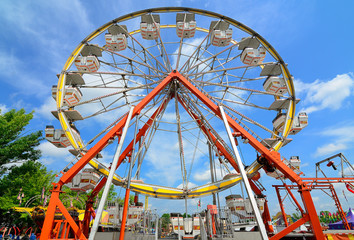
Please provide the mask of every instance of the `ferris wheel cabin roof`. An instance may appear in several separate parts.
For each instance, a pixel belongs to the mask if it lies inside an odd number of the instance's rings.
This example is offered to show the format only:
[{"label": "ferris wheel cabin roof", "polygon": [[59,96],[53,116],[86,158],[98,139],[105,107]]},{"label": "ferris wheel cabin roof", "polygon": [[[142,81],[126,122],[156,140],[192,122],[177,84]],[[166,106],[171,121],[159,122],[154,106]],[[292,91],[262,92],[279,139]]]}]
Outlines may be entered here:
[{"label": "ferris wheel cabin roof", "polygon": [[277,76],[281,74],[282,74],[282,72],[281,68],[279,64],[267,64],[269,65],[265,65],[262,70],[260,74],[260,76]]},{"label": "ferris wheel cabin roof", "polygon": [[108,28],[108,32],[113,35],[122,34],[127,34],[128,30],[127,31],[127,26],[125,25],[120,25],[114,24],[116,25],[113,25]]},{"label": "ferris wheel cabin roof", "polygon": [[150,24],[155,23],[160,23],[160,16],[157,14],[145,14],[147,15],[142,15],[141,18],[141,22]]},{"label": "ferris wheel cabin roof", "polygon": [[195,21],[195,14],[193,13],[177,13],[176,16],[176,22],[186,22]]},{"label": "ferris wheel cabin roof", "polygon": [[[66,78],[65,85],[75,85],[73,86],[79,85],[77,86],[85,85],[85,82],[82,76],[82,74],[76,73],[66,73]],[[58,79],[60,76],[60,74],[57,74]]]},{"label": "ferris wheel cabin roof", "polygon": [[81,55],[84,56],[91,56],[93,55],[97,57],[102,57],[102,52],[99,46],[91,44],[87,44],[89,45],[85,45],[81,51]]},{"label": "ferris wheel cabin roof", "polygon": [[[290,103],[291,103],[291,99],[275,99],[275,101],[269,106],[269,110],[275,110],[286,109],[288,108]],[[295,100],[296,104],[301,100],[299,99],[297,99]]]},{"label": "ferris wheel cabin roof", "polygon": [[251,48],[255,49],[259,47],[260,43],[256,38],[248,37],[244,38],[238,43],[238,50],[242,50],[246,48]]},{"label": "ferris wheel cabin roof", "polygon": [[211,21],[209,29],[210,33],[213,30],[220,30],[224,31],[228,29],[229,29],[229,23],[222,21]]}]

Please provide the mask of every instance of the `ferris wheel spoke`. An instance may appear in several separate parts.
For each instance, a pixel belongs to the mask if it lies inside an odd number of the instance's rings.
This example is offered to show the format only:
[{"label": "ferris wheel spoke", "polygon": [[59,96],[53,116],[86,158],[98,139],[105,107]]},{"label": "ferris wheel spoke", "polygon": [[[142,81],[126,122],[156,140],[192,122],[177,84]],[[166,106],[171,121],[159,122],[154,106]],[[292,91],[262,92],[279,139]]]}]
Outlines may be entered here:
[{"label": "ferris wheel spoke", "polygon": [[[228,106],[228,105],[220,103],[224,106],[224,107],[228,109],[228,113],[235,118],[238,119],[239,124],[242,124],[244,128],[248,129],[248,131],[254,135],[259,139],[263,139],[259,136],[245,124],[243,120],[245,119],[246,121],[255,125],[270,133],[272,136],[276,136],[279,137],[279,135],[273,131],[269,129],[263,125],[252,119],[241,113],[235,109]],[[230,112],[232,112],[240,116],[242,118],[238,118],[234,115]]]},{"label": "ferris wheel spoke", "polygon": [[[159,30],[158,32],[159,37],[160,38],[156,39],[156,43],[158,47],[160,53],[165,65],[168,70],[168,71],[172,71],[172,68],[170,60],[164,44]],[[157,23],[155,22],[154,22],[155,24]],[[160,46],[162,47],[159,47]]]},{"label": "ferris wheel spoke", "polygon": [[[240,90],[257,93],[261,94],[274,96],[283,97],[283,94],[279,94],[263,91],[247,88],[235,86],[234,85],[230,85],[230,84],[234,83],[229,81],[225,83],[221,82],[223,83],[205,82],[207,81],[193,80],[203,86],[217,86],[229,89],[235,89]],[[213,78],[214,79],[217,77]]]},{"label": "ferris wheel spoke", "polygon": [[[184,28],[183,28],[181,36],[179,43],[178,51],[177,56],[175,69],[178,69],[181,56],[182,52],[183,43],[184,37]],[[185,23],[186,17],[185,16],[183,23],[184,25]]]},{"label": "ferris wheel spoke", "polygon": [[239,45],[239,43],[235,43],[233,44],[232,45],[217,53],[216,53],[213,55],[197,63],[186,70],[186,72],[190,71],[195,68],[201,65],[202,64],[206,64],[204,63],[218,56]]},{"label": "ferris wheel spoke", "polygon": [[133,41],[136,43],[147,53],[157,62],[155,63],[162,67],[165,71],[169,72],[169,71],[166,67],[166,66],[156,59],[154,55],[150,53],[150,51],[144,46],[135,38],[134,38],[132,34],[130,34],[127,30],[126,33],[132,40]]},{"label": "ferris wheel spoke", "polygon": [[[210,31],[209,30],[207,35],[195,50],[191,55],[190,57],[182,67],[180,71],[180,72],[185,73],[185,72],[189,72],[194,63],[199,60],[200,56],[204,56],[203,55],[207,50],[210,45],[211,47],[210,37],[209,39],[210,33]],[[202,48],[202,44],[206,41],[204,40],[207,40],[206,46],[203,48],[203,52],[204,53],[200,54],[200,49]],[[212,30],[214,30],[216,27],[221,21],[220,19],[215,25]],[[186,70],[184,69],[186,65],[187,62],[188,64],[188,69]],[[194,55],[197,54],[197,55],[195,58]],[[192,62],[189,61],[193,60],[192,61]]]},{"label": "ferris wheel spoke", "polygon": [[[103,109],[99,110],[92,114],[84,117],[82,118],[85,119],[91,118],[104,113],[110,112],[114,110],[116,110],[127,106],[131,106],[130,105],[141,101],[143,99],[139,99],[132,101],[128,103],[123,104],[110,109]],[[124,96],[121,98],[119,98],[119,100],[123,98]]]},{"label": "ferris wheel spoke", "polygon": [[192,63],[190,62],[194,60],[192,59],[195,59],[194,55],[199,51],[201,50],[199,49],[203,47],[202,46],[206,39],[207,41],[208,39],[210,34],[208,33],[201,42],[196,48],[193,52],[185,62],[181,68],[178,70],[182,73],[185,73],[186,72],[185,68]]},{"label": "ferris wheel spoke", "polygon": [[[196,57],[194,57],[191,63],[188,67],[190,67],[186,70],[189,72],[202,72],[208,65],[211,69],[213,65],[215,60],[218,57],[211,58],[210,61],[211,60],[209,64],[208,64],[204,62],[201,66],[198,65],[194,70],[193,68],[194,64],[196,64],[205,58],[205,56],[203,56],[207,53],[209,56],[213,56],[213,52],[212,54],[208,49],[211,45],[210,39],[208,37],[208,40],[205,46],[206,47],[200,47],[198,51]],[[204,65],[204,69],[200,70],[199,69],[199,68]],[[209,60],[206,61],[207,62],[209,62]]]},{"label": "ferris wheel spoke", "polygon": [[[98,97],[93,98],[85,101],[79,102],[77,104],[73,104],[72,107],[80,106],[81,105],[94,102],[106,98],[121,94],[141,88],[141,86],[137,86],[139,87],[131,87],[131,88],[116,92],[108,94]],[[152,83],[150,85],[154,84],[156,83]]]},{"label": "ferris wheel spoke", "polygon": [[268,110],[268,107],[264,107],[251,103],[248,102],[248,99],[245,99],[238,96],[239,95],[231,94],[242,101],[237,101],[226,98],[222,98],[216,97],[214,98],[218,100],[221,102],[227,102],[236,104],[245,106],[257,108],[265,110]]},{"label": "ferris wheel spoke", "polygon": [[219,153],[220,149],[225,155],[225,151],[229,157],[233,155],[232,151],[215,130],[209,122],[207,118],[198,107],[198,106],[195,102],[191,101],[185,101],[184,99],[185,95],[181,98],[183,104],[182,105],[192,117],[200,128],[200,129],[204,129],[203,131],[207,138],[207,141],[210,142],[213,147],[217,149],[218,156],[220,157]]},{"label": "ferris wheel spoke", "polygon": [[[164,72],[150,66],[150,65],[143,62],[140,62],[130,57],[128,57],[122,54],[119,54],[119,53],[107,50],[105,51],[107,51],[114,55],[121,57],[128,60],[130,65],[131,65],[131,67],[133,62],[137,64],[145,67],[150,68],[154,71],[155,71],[156,74],[160,73],[164,74]],[[114,64],[108,64],[115,67],[118,67],[113,65]],[[139,70],[140,71],[143,73],[143,71]],[[137,68],[136,65],[135,67]]]},{"label": "ferris wheel spoke", "polygon": [[197,68],[193,70],[191,70],[195,63],[201,62],[199,61],[204,58],[204,54],[208,51],[207,50],[211,44],[208,40],[205,46],[206,47],[199,46],[196,52],[196,54],[191,60],[187,66],[188,68],[184,71],[187,72],[194,71],[198,71],[199,67],[198,65]]},{"label": "ferris wheel spoke", "polygon": [[[228,48],[228,53],[225,59],[217,57],[213,58],[220,64],[212,67],[214,68],[210,69],[210,70],[214,69],[216,70],[221,67],[223,69],[225,69],[224,65],[228,64],[232,61],[236,60],[238,61],[241,55],[240,53],[233,53],[233,50],[235,50],[235,48],[230,48],[229,50]],[[229,57],[232,55],[234,55],[233,57]]]},{"label": "ferris wheel spoke", "polygon": [[[235,120],[237,122],[240,124],[248,131],[254,136],[258,139],[262,140],[262,138],[257,134],[243,122],[241,121],[245,118],[248,122],[253,124],[272,134],[275,134],[272,136],[276,136],[279,134],[273,133],[275,132],[271,130],[260,124],[248,117],[225,104],[224,104],[217,99],[217,97],[213,96],[208,94],[208,95],[212,101],[213,100],[217,105],[221,105],[240,116],[241,116],[241,119],[232,114],[231,115]],[[198,104],[200,107],[205,108],[204,104],[200,103],[196,101],[195,104]],[[215,116],[216,115],[211,112],[210,113]],[[202,87],[201,90],[203,91]]]},{"label": "ferris wheel spoke", "polygon": [[125,72],[109,72],[111,71],[104,72],[100,71],[94,72],[74,71],[69,71],[66,73],[74,73],[90,75],[118,75],[123,76],[121,75],[132,76],[140,77],[157,78],[162,78],[166,76],[167,74],[162,75],[146,74],[136,74]]},{"label": "ferris wheel spoke", "polygon": [[[221,69],[215,70],[210,70],[205,72],[201,72],[186,74],[188,76],[196,76],[206,74],[221,72],[230,71],[232,70],[245,69],[257,67],[255,66],[247,65],[243,65],[241,66],[233,67]],[[257,65],[257,66],[261,66],[270,65],[274,64],[274,62],[266,62],[268,63],[264,63]]]},{"label": "ferris wheel spoke", "polygon": [[[139,50],[137,50],[129,46],[127,47],[135,54],[132,58],[138,57],[139,59],[147,65],[149,66],[148,68],[149,74],[152,71],[154,71],[157,75],[159,71],[164,73],[164,69],[162,69],[160,65],[159,66],[156,61],[156,66],[155,67],[153,61],[152,63],[153,58],[150,57],[150,58],[147,57],[145,49]],[[143,56],[144,57],[140,56],[143,52]]]}]

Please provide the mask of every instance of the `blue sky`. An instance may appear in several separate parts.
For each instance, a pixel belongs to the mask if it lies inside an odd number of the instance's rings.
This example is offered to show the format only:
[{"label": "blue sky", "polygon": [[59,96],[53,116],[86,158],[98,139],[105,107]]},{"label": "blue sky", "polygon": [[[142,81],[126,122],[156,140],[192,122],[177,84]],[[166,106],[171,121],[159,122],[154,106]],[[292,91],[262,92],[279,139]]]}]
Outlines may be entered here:
[{"label": "blue sky", "polygon": [[[309,126],[295,136],[290,144],[280,150],[281,154],[287,158],[294,155],[300,156],[302,163],[301,169],[308,178],[314,176],[315,162],[342,151],[352,163],[354,152],[354,122],[353,118],[354,108],[354,77],[353,72],[354,60],[352,56],[354,51],[353,38],[354,23],[351,17],[354,5],[353,1],[344,1],[338,4],[332,1],[189,1],[83,1],[76,0],[64,1],[39,1],[1,1],[0,6],[0,22],[2,26],[0,41],[0,107],[3,111],[24,108],[28,111],[35,110],[35,116],[27,130],[31,131],[44,130],[46,124],[53,124],[59,128],[59,122],[51,116],[50,111],[55,110],[55,104],[51,96],[51,86],[57,83],[56,75],[60,72],[66,60],[80,41],[97,28],[113,19],[128,13],[148,8],[168,6],[182,6],[210,10],[230,17],[252,28],[266,39],[282,56],[295,80],[296,97],[302,99],[297,106],[297,113],[301,110],[307,111],[309,115]],[[60,171],[72,157],[65,150],[57,149],[47,142],[43,142],[40,147],[43,152],[42,162],[51,170]],[[183,201],[176,202],[171,209],[171,202],[151,199],[150,204],[153,209],[159,206],[160,212],[171,211],[183,212]],[[313,192],[315,202],[318,209],[334,209],[334,204],[318,193]],[[266,176],[261,181],[267,188],[266,194],[271,202],[276,199],[271,184],[280,184],[280,182]],[[343,186],[338,186],[338,194],[345,210],[349,207],[342,195]],[[195,202],[191,201],[189,211],[196,210]],[[271,209],[273,215],[280,209],[275,204]],[[349,202],[354,200],[353,194],[346,192]],[[105,160],[106,162],[113,154],[107,150]],[[205,172],[197,172],[196,177],[202,177]],[[210,198],[201,201],[205,207]],[[162,177],[170,177],[169,172],[165,172]],[[220,193],[221,199],[229,193]],[[239,192],[237,185],[232,193]],[[157,165],[162,162],[150,162]]]}]

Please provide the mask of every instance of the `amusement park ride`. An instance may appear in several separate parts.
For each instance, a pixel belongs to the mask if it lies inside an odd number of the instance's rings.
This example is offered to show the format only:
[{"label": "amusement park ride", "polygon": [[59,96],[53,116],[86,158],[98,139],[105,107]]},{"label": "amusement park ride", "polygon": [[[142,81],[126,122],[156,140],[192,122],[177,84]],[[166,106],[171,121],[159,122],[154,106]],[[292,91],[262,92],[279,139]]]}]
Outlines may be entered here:
[{"label": "amusement park ride", "polygon": [[[52,87],[52,95],[57,104],[57,110],[51,113],[61,122],[62,130],[48,125],[45,130],[46,139],[59,148],[74,147],[69,151],[76,156],[60,173],[59,181],[54,183],[42,230],[40,239],[93,239],[97,229],[90,229],[90,219],[98,216],[93,207],[94,199],[102,188],[109,189],[111,183],[127,189],[123,210],[121,229],[125,229],[130,191],[152,197],[166,199],[187,199],[207,196],[229,188],[243,181],[249,191],[248,210],[258,216],[257,220],[263,239],[280,239],[308,221],[314,237],[319,240],[325,238],[311,195],[315,185],[334,181],[351,183],[354,178],[301,178],[299,157],[293,157],[289,160],[280,156],[279,149],[291,141],[287,136],[296,134],[308,125],[307,113],[295,114],[296,99],[292,77],[285,62],[271,45],[255,31],[235,20],[209,11],[186,8],[172,7],[143,10],[117,18],[97,29],[84,39],[71,54],[58,78],[58,84]],[[164,132],[177,141],[169,140],[172,149],[174,143],[178,144],[178,154],[174,157],[180,162],[182,187],[158,185],[142,181],[139,176],[146,167],[144,163],[152,140],[163,141]],[[263,186],[258,182],[261,168],[270,176],[280,180],[289,179],[293,184],[276,186],[277,190],[285,189],[301,210],[301,218],[278,233],[274,233],[267,200],[263,193]],[[206,162],[217,160],[226,173],[220,180],[213,176],[211,182],[189,189],[188,184],[196,154],[200,151],[205,152]],[[91,189],[86,205],[82,222],[71,215],[59,198],[64,184],[81,193]],[[99,161],[105,150],[113,146],[116,139],[118,143],[111,166],[107,167]],[[252,154],[247,154],[247,159],[242,159],[238,151],[241,147],[251,149]],[[221,137],[224,123],[227,131],[231,129],[229,136],[231,144]],[[127,176],[115,171],[124,165],[129,169]],[[297,189],[301,197],[302,206],[290,190]],[[54,231],[65,228],[66,235],[59,235]],[[65,216],[60,221],[55,218],[58,212]],[[227,200],[237,202],[238,196],[233,196]],[[263,206],[260,213],[255,202]],[[199,222],[201,218],[192,218],[192,222]],[[120,239],[124,239],[124,231],[120,231]],[[123,142],[128,138],[132,139],[127,145]],[[105,127],[99,129],[103,122],[108,123]],[[246,160],[253,156],[254,162]],[[193,146],[192,151],[187,151],[189,146]],[[214,171],[211,163],[210,172]]]}]

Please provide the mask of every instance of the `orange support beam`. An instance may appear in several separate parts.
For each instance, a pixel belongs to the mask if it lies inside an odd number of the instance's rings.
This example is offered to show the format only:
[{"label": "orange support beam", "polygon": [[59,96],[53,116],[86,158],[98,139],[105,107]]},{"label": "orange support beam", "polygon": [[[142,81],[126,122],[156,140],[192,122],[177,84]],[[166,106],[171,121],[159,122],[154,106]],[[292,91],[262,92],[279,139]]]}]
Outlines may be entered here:
[{"label": "orange support beam", "polygon": [[279,205],[281,209],[282,216],[286,227],[290,226],[289,225],[287,219],[287,218],[284,207],[283,203],[283,199],[281,197],[279,192],[279,188],[277,187],[276,186],[276,191],[278,199]]},{"label": "orange support beam", "polygon": [[128,207],[129,203],[130,190],[128,187],[126,190],[124,204],[122,218],[122,220],[120,232],[120,236],[119,240],[124,240],[125,231],[125,227],[127,218]]},{"label": "orange support beam", "polygon": [[[158,108],[139,131],[136,137],[136,142],[140,141],[140,140],[146,133],[150,128],[155,120],[163,110],[165,105],[167,105],[171,98],[169,97],[162,102]],[[89,201],[93,202],[93,198],[98,195],[99,191],[102,189],[106,182],[107,178],[103,177],[88,197]],[[123,161],[132,150],[133,149],[134,139],[133,139],[125,149],[120,156],[118,162],[116,170],[118,168]],[[84,221],[84,230],[85,236],[89,237],[88,236],[90,217],[92,215],[88,212],[89,210],[90,209],[86,207]]]},{"label": "orange support beam", "polygon": [[51,190],[51,196],[49,204],[46,212],[46,216],[43,225],[41,233],[40,240],[43,240],[50,239],[52,234],[54,219],[58,201],[60,201],[59,196],[61,192],[61,186],[57,183],[53,183],[53,190]]},{"label": "orange support beam", "polygon": [[[293,182],[301,183],[302,182],[301,178],[284,163],[281,161],[280,154],[274,151],[271,151],[260,143],[260,142],[247,131],[243,128],[234,120],[226,114],[226,117],[229,124],[235,132],[239,132],[242,137],[248,139],[250,145],[260,153],[269,161],[275,165],[275,167],[284,174]],[[221,119],[221,115],[219,107],[210,99],[198,89],[189,81],[184,77],[177,72],[179,81],[192,93],[201,101]]]},{"label": "orange support beam", "polygon": [[[61,202],[59,196],[61,192],[61,188],[64,184],[69,182],[84,166],[106,146],[109,140],[116,136],[119,131],[121,130],[125,123],[127,116],[126,116],[119,122],[88,151],[76,164],[63,174],[58,183],[54,183],[54,185],[48,207],[47,212],[42,231],[41,235],[40,240],[46,240],[51,238],[51,234],[53,229],[53,225],[55,212],[58,206],[67,220],[74,231],[78,238],[82,239],[86,239],[85,235],[84,235]],[[164,79],[140,102],[137,105],[134,109],[132,116],[132,118],[136,116],[156,95],[170,83],[172,79],[176,79],[176,74],[173,72]]]},{"label": "orange support beam", "polygon": [[[200,128],[209,139],[209,141],[213,143],[221,153],[229,162],[236,171],[239,172],[238,166],[233,158],[224,147],[217,139],[210,130],[211,129],[207,129],[201,120],[201,117],[199,116],[190,109],[187,105],[183,98],[182,98],[178,95],[177,94],[177,98],[179,102],[188,113],[196,122]],[[268,207],[264,210],[268,212],[263,215],[263,221],[268,231],[273,232],[274,230],[271,224],[270,225],[271,220]],[[262,195],[262,193],[260,189],[254,184],[253,180],[250,179],[250,184],[253,191],[258,196]]]},{"label": "orange support beam", "polygon": [[[305,221],[310,221],[316,239],[324,239],[320,224],[310,193],[311,188],[304,184],[302,178],[290,169],[283,161],[282,163],[279,152],[271,151],[263,145],[247,131],[243,128],[234,120],[230,116],[226,116],[229,124],[235,132],[239,133],[242,138],[249,140],[249,144],[268,160],[271,165],[275,167],[293,182],[297,183],[306,211],[303,218],[271,238],[278,239],[285,235],[297,227],[301,223]],[[86,153],[81,159],[60,178],[59,182],[55,184],[52,193],[42,231],[40,240],[45,240],[51,238],[55,212],[58,206],[65,217],[75,234],[75,238],[86,239],[85,235],[80,229],[65,208],[59,198],[62,185],[68,182],[95,156],[107,145],[108,141],[116,136],[123,127],[127,117],[127,115],[119,122]],[[134,108],[133,118],[162,90],[173,80],[179,81],[182,84],[211,110],[217,116],[221,118],[220,109],[208,96],[204,94],[183,76],[174,70],[164,79]],[[236,169],[238,168],[231,159],[230,164]],[[96,188],[97,191],[104,183],[103,181]],[[253,190],[260,195],[260,190],[257,188]],[[127,154],[131,151],[127,148]]]},{"label": "orange support beam", "polygon": [[[70,181],[84,166],[104,148],[107,144],[109,140],[116,136],[118,132],[122,129],[127,119],[127,115],[120,121],[104,136],[91,148],[88,151],[80,160],[63,175],[59,181],[61,185],[62,185]],[[138,103],[134,110],[132,114],[132,119],[167,85],[172,79],[176,78],[176,73],[171,73],[146,96],[142,101]]]},{"label": "orange support beam", "polygon": [[[276,240],[280,239],[285,236],[289,233],[291,232],[302,225],[302,224],[306,223],[309,219],[308,215],[307,215],[295,222],[272,237],[271,236],[270,240]],[[323,239],[325,238],[321,238],[319,239]]]},{"label": "orange support beam", "polygon": [[[280,171],[288,178],[293,182],[297,183],[302,191],[300,193],[310,219],[312,230],[314,234],[316,239],[323,239],[324,237],[318,217],[311,196],[310,191],[303,182],[300,176],[299,176],[293,171],[283,162],[281,161],[280,154],[274,151],[271,151],[264,146],[255,138],[247,131],[243,128],[234,120],[230,116],[226,115],[227,120],[229,125],[232,127],[235,132],[239,132],[242,137],[248,139],[250,145],[260,153],[273,165]],[[201,101],[221,119],[221,115],[219,107],[210,99],[198,89],[189,81],[187,79],[177,72],[178,80],[192,93]]]},{"label": "orange support beam", "polygon": [[313,201],[310,193],[310,189],[304,184],[303,186],[299,186],[299,190],[301,195],[301,197],[304,203],[306,211],[308,214],[309,220],[312,230],[313,234],[315,235],[316,239],[324,239],[324,235],[322,229]]}]

